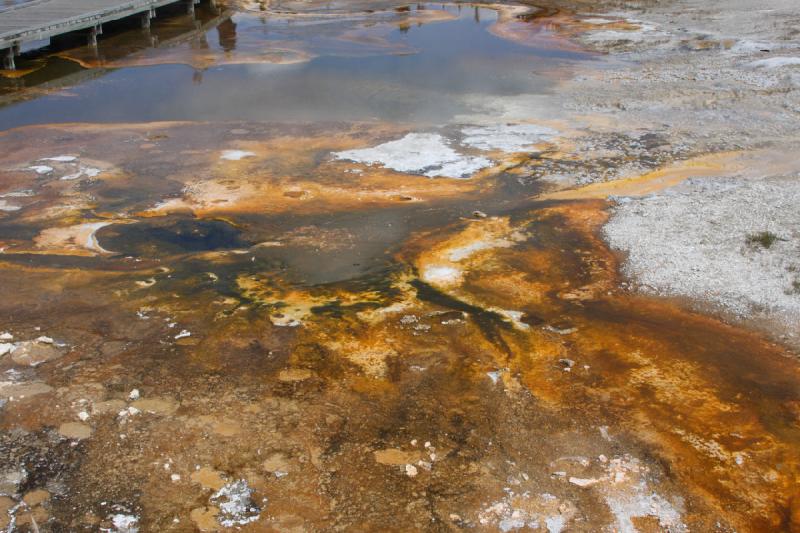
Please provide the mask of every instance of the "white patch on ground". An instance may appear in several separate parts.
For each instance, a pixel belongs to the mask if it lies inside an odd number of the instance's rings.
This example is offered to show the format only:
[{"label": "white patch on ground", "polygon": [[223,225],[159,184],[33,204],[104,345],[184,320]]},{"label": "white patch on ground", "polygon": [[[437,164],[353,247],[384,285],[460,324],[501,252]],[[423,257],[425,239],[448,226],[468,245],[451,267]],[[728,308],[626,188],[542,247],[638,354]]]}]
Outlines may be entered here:
[{"label": "white patch on ground", "polygon": [[23,197],[30,197],[35,195],[34,191],[30,190],[20,190],[18,191],[14,191],[0,195],[0,198]]},{"label": "white patch on ground", "polygon": [[682,521],[680,512],[667,500],[651,490],[646,480],[648,468],[640,463],[636,458],[625,455],[610,460],[606,469],[607,473],[604,477],[601,492],[615,519],[615,529],[621,533],[636,533],[638,530],[631,520],[636,517],[652,517],[658,520],[660,526],[663,530],[673,533],[680,533],[688,530]]},{"label": "white patch on ground", "polygon": [[100,245],[96,237],[96,232],[100,229],[113,223],[110,221],[103,221],[101,222],[94,222],[65,227],[48,228],[42,231],[35,239],[37,247],[45,249],[57,250],[71,250],[83,248],[99,253],[111,253]]},{"label": "white patch on ground", "polygon": [[478,523],[484,527],[491,526],[503,532],[515,531],[523,529],[538,530],[544,526],[549,533],[560,533],[567,523],[575,514],[575,505],[568,501],[563,501],[548,493],[544,493],[533,496],[527,491],[520,494],[506,489],[506,495],[503,499],[493,502],[480,511],[478,515]]},{"label": "white patch on ground", "polygon": [[120,514],[111,515],[111,520],[114,527],[113,532],[116,533],[138,533],[139,529],[138,524],[139,518],[134,515]]},{"label": "white patch on ground", "polygon": [[601,18],[587,18],[585,19],[581,19],[580,22],[593,25],[601,25],[608,24],[614,22],[613,20]]},{"label": "white patch on ground", "polygon": [[646,40],[648,37],[645,33],[636,31],[618,31],[610,30],[608,31],[603,31],[590,34],[584,37],[585,41],[594,42],[621,41],[639,42]]},{"label": "white patch on ground", "polygon": [[[605,235],[611,246],[629,253],[624,269],[627,275],[636,280],[643,290],[659,294],[687,296],[712,302],[740,317],[749,317],[761,313],[784,320],[790,325],[800,322],[800,197],[800,180],[795,178],[756,181],[712,179],[694,179],[667,191],[636,199],[628,198],[620,199],[613,216],[605,228]],[[748,237],[766,231],[776,234],[777,240],[768,248],[748,241]]]},{"label": "white patch on ground", "polygon": [[731,47],[731,51],[737,53],[749,53],[758,52],[762,50],[773,50],[781,47],[772,42],[756,41],[748,39],[740,39]]},{"label": "white patch on ground", "polygon": [[774,69],[789,66],[800,66],[800,57],[774,57],[755,61],[749,63],[748,66],[755,68],[759,68]]},{"label": "white patch on ground", "polygon": [[257,154],[249,151],[237,150],[224,150],[220,156],[220,159],[226,160],[237,161],[249,157],[253,157]]},{"label": "white patch on ground", "polygon": [[94,178],[106,171],[102,168],[93,167],[81,165],[78,156],[63,155],[47,157],[37,160],[42,161],[52,162],[53,166],[38,164],[27,167],[28,170],[32,170],[40,175],[44,175],[53,173],[57,170],[62,175],[59,179],[65,181],[69,181],[76,180],[82,177]]},{"label": "white patch on ground", "polygon": [[545,525],[547,529],[548,533],[560,533],[565,526],[566,521],[564,516],[556,515],[556,516],[545,517]]},{"label": "white patch on ground", "polygon": [[91,231],[87,236],[84,245],[85,248],[101,253],[111,253],[100,245],[96,237],[96,233],[98,230],[111,224],[111,222],[98,222],[94,223],[89,223],[82,225]]},{"label": "white patch on ground", "polygon": [[16,347],[17,346],[13,343],[0,343],[0,356],[2,356],[12,352]]},{"label": "white patch on ground", "polygon": [[422,174],[429,177],[442,176],[461,179],[493,164],[489,159],[461,154],[452,148],[441,135],[429,133],[411,133],[400,139],[381,144],[372,148],[358,149],[332,153],[335,159],[352,161],[369,165],[379,165],[400,172]]},{"label": "white patch on ground", "polygon": [[22,207],[11,204],[9,204],[6,200],[0,199],[0,211],[3,211],[10,212],[19,210]]},{"label": "white patch on ground", "polygon": [[463,274],[461,270],[453,267],[447,266],[430,265],[423,268],[420,278],[424,281],[432,285],[441,286],[448,286],[455,285],[461,282]]},{"label": "white patch on ground", "polygon": [[523,152],[533,145],[548,139],[557,134],[556,130],[546,127],[533,124],[503,124],[494,126],[472,127],[461,129],[464,135],[463,144],[475,148],[488,151],[498,150],[509,153]]},{"label": "white patch on ground", "polygon": [[73,162],[77,160],[77,156],[62,155],[58,155],[60,156],[49,157],[41,159],[43,161],[51,161],[64,163],[69,162]]},{"label": "white patch on ground", "polygon": [[83,174],[82,170],[72,174],[65,175],[60,178],[60,180],[67,181],[69,181],[74,180],[80,178]]},{"label": "white patch on ground", "polygon": [[54,168],[46,165],[34,165],[27,168],[30,170],[32,170],[38,174],[41,175],[47,174],[53,172]]},{"label": "white patch on ground", "polygon": [[657,494],[647,492],[645,484],[641,483],[633,494],[610,496],[606,498],[606,502],[616,519],[616,530],[622,533],[635,533],[639,531],[632,522],[631,518],[649,516],[656,518],[663,530],[671,532],[688,531],[681,521],[681,516],[668,501]]},{"label": "white patch on ground", "polygon": [[77,179],[83,176],[93,178],[101,174],[103,171],[102,169],[91,167],[86,167],[80,166],[77,171],[77,172],[70,174],[62,176],[60,179],[65,181],[69,181]]},{"label": "white patch on ground", "polygon": [[217,518],[220,524],[225,527],[232,527],[249,523],[259,519],[260,508],[253,503],[251,497],[253,491],[250,489],[246,480],[239,480],[227,484],[211,496],[211,502],[219,507],[220,513]]}]

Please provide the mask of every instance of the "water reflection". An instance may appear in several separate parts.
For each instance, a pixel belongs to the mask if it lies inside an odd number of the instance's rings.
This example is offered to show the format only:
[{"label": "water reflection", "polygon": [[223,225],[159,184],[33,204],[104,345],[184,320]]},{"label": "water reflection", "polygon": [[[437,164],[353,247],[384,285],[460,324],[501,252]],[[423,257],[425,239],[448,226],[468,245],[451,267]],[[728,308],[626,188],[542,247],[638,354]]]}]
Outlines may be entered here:
[{"label": "water reflection", "polygon": [[218,35],[218,42],[220,47],[226,52],[233,51],[236,47],[236,23],[230,18],[226,18],[215,27]]},{"label": "water reflection", "polygon": [[[19,88],[35,86],[47,93],[33,101],[0,108],[0,125],[5,128],[42,122],[184,120],[362,120],[383,119],[442,124],[470,110],[464,99],[469,95],[490,96],[539,93],[548,90],[552,82],[544,72],[567,60],[582,59],[583,55],[551,48],[526,47],[497,37],[485,30],[498,20],[496,10],[479,7],[462,12],[460,7],[417,6],[401,11],[392,10],[367,23],[335,19],[312,22],[246,13],[215,13],[208,8],[198,9],[198,20],[177,16],[154,23],[150,31],[132,30],[105,38],[95,52],[85,46],[54,52],[44,67],[20,80],[2,82],[6,103],[19,96]],[[79,81],[68,95],[48,92],[68,84],[52,82],[63,77],[64,59],[77,62],[91,70],[105,69],[101,80]]]}]

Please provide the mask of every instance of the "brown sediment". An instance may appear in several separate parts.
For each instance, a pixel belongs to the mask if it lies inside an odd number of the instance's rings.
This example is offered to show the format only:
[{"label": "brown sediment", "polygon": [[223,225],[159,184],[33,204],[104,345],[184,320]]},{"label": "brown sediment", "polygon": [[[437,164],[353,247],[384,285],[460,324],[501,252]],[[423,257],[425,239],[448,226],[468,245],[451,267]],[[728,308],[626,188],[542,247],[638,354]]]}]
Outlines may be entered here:
[{"label": "brown sediment", "polygon": [[[5,157],[9,168],[54,154],[48,144],[68,131],[76,146],[93,146],[124,177],[94,182],[97,210],[107,211],[102,188],[112,185],[138,191],[129,203],[112,205],[130,224],[102,228],[99,242],[127,243],[120,231],[145,222],[133,212],[175,193],[197,214],[247,234],[251,247],[216,250],[150,251],[139,261],[106,255],[73,257],[92,268],[58,262],[13,263],[13,254],[2,256],[4,284],[18,288],[0,303],[11,330],[38,321],[73,347],[64,356],[45,360],[25,382],[1,385],[4,396],[26,396],[6,404],[1,424],[34,432],[57,430],[80,442],[81,468],[69,470],[68,484],[85,490],[59,497],[51,514],[80,521],[89,515],[106,519],[96,502],[110,500],[141,510],[144,529],[158,529],[174,518],[205,528],[217,527],[219,509],[209,497],[226,483],[247,479],[257,502],[268,501],[260,519],[247,528],[284,526],[391,528],[398,518],[419,529],[434,518],[492,527],[503,504],[543,520],[555,513],[568,523],[580,516],[594,523],[615,524],[611,502],[662,497],[691,529],[705,529],[717,521],[741,529],[780,528],[791,504],[798,467],[797,366],[783,351],[756,336],[662,301],[618,292],[618,262],[597,233],[607,217],[603,200],[527,203],[499,216],[468,217],[475,190],[494,195],[496,181],[491,175],[471,180],[433,180],[328,160],[318,154],[375,143],[399,133],[392,127],[359,126],[333,132],[284,126],[270,133],[244,123],[202,130],[182,123],[132,126],[66,126],[6,132],[3,143],[13,148],[35,131],[40,145]],[[350,254],[364,245],[351,231],[325,225],[336,217],[381,207],[370,195],[386,198],[411,193],[423,203],[443,198],[461,202],[463,215],[401,235],[390,267],[353,280],[319,285],[295,280],[281,267],[250,260],[257,254],[291,247]],[[682,179],[688,170],[727,171],[739,156],[720,154],[655,176]],[[124,156],[133,139],[175,183],[169,187]],[[270,215],[324,212],[324,218],[276,229]],[[54,253],[68,253],[87,236],[55,240]],[[503,499],[509,477],[533,495]],[[659,517],[636,507],[632,520],[672,520],[671,507]],[[87,210],[87,220],[36,232],[41,237],[98,220]],[[218,158],[225,148],[254,153],[236,162]],[[152,228],[161,233],[173,226],[166,209]],[[436,494],[424,505],[415,503],[422,486]],[[430,275],[433,267],[449,269],[453,277]],[[71,153],[72,146],[61,141],[58,153]],[[313,209],[297,207],[303,201],[320,203]],[[653,187],[645,177],[635,187]],[[214,484],[201,476],[215,471]],[[397,202],[409,210],[415,202]]]},{"label": "brown sediment", "polygon": [[[615,424],[648,444],[669,460],[670,469],[688,489],[720,512],[727,508],[738,509],[726,518],[745,528],[751,512],[771,528],[780,525],[782,511],[791,499],[782,492],[790,487],[798,468],[796,419],[782,425],[770,411],[763,411],[762,400],[748,401],[742,390],[761,387],[774,390],[783,410],[798,374],[796,365],[776,348],[752,335],[658,301],[615,293],[615,260],[595,235],[603,221],[602,203],[583,203],[545,208],[523,226],[537,239],[537,228],[550,218],[546,230],[572,232],[575,249],[503,249],[474,256],[483,264],[472,265],[473,277],[468,274],[453,296],[488,310],[502,306],[538,317],[536,323],[549,325],[568,317],[568,324],[531,328],[525,341],[515,340],[509,329],[500,331],[515,357],[509,366],[529,391],[552,406],[615,412]],[[568,358],[576,362],[565,379],[542,378],[562,369],[559,360]],[[463,246],[461,233],[447,241],[457,248]],[[699,470],[710,463],[715,465],[706,477]],[[782,472],[775,470],[776,463],[786,467]]]},{"label": "brown sediment", "polygon": [[[204,528],[216,527],[217,507],[208,502],[211,491],[237,479],[247,479],[257,498],[268,497],[267,510],[251,528],[297,523],[324,529],[335,524],[387,528],[400,517],[415,528],[435,517],[455,515],[472,524],[495,520],[492,509],[511,475],[525,488],[556,494],[557,507],[520,496],[508,504],[536,516],[588,517],[598,523],[614,522],[602,498],[647,498],[652,491],[669,501],[684,497],[681,520],[696,530],[720,521],[738,528],[779,527],[790,502],[797,465],[797,422],[789,407],[796,399],[797,368],[780,350],[749,334],[659,301],[616,292],[616,260],[596,234],[606,217],[604,201],[562,204],[534,204],[511,215],[464,221],[418,234],[395,259],[406,269],[389,277],[397,292],[285,288],[278,274],[238,285],[239,298],[254,307],[220,315],[215,288],[187,299],[159,293],[159,285],[121,301],[111,292],[76,315],[96,316],[102,305],[109,334],[131,346],[107,358],[84,358],[81,367],[43,366],[38,370],[49,380],[62,381],[61,371],[71,376],[60,388],[5,407],[8,421],[36,401],[39,420],[60,419],[47,405],[81,383],[117,381],[120,385],[71,395],[99,406],[110,401],[139,410],[121,420],[115,411],[90,410],[92,435],[82,440],[83,465],[68,478],[86,490],[67,499],[84,513],[103,497],[140,506],[148,529],[176,517]],[[49,306],[51,328],[75,296],[92,294],[112,280],[85,273]],[[414,273],[441,262],[462,269],[462,281],[456,285],[418,285]],[[273,326],[271,302],[282,302],[287,310],[303,308],[302,324],[291,328]],[[157,343],[185,327],[201,342],[182,346]],[[404,507],[420,486],[437,492],[429,507]],[[126,330],[124,317],[147,305],[149,319],[135,319],[147,333]],[[13,276],[39,288],[44,278],[18,270]],[[619,462],[618,473],[595,458],[601,454]],[[79,350],[86,354],[101,337],[83,339]],[[129,389],[141,387],[143,399],[127,400]],[[159,359],[164,366],[156,374],[147,370]],[[574,483],[551,476],[562,469]],[[181,323],[171,331],[160,317]],[[496,387],[485,373],[498,371]],[[588,467],[568,456],[586,456]],[[80,334],[77,322],[63,331]],[[459,487],[455,492],[435,488],[443,485]],[[603,425],[613,444],[600,436]],[[370,301],[370,310],[353,304]]]},{"label": "brown sediment", "polygon": [[0,76],[9,79],[18,79],[23,78],[28,75],[44,67],[46,65],[43,63],[34,67],[24,68],[12,70],[0,69]]}]

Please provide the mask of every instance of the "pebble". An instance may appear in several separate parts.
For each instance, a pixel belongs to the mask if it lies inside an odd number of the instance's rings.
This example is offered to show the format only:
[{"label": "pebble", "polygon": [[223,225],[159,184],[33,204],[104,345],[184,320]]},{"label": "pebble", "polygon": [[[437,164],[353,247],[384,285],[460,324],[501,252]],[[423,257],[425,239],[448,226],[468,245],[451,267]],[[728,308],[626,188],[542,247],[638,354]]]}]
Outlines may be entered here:
[{"label": "pebble", "polygon": [[567,358],[563,358],[558,361],[563,367],[564,371],[568,371],[575,365],[575,361]]}]

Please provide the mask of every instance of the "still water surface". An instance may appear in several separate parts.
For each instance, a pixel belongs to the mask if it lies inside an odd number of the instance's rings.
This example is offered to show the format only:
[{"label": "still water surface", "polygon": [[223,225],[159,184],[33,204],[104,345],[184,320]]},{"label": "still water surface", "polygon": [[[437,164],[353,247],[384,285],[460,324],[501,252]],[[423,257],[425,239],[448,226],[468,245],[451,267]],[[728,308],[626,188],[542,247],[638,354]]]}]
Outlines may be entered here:
[{"label": "still water surface", "polygon": [[[64,64],[59,58],[31,77],[40,79],[63,70],[73,71],[66,76],[90,78],[69,88],[68,93],[48,95],[0,108],[0,127],[7,128],[29,124],[78,121],[105,122],[204,120],[325,121],[356,120],[385,120],[441,124],[471,110],[465,97],[482,98],[544,92],[553,86],[546,73],[565,61],[583,59],[587,55],[544,47],[525,46],[493,35],[486,29],[497,21],[497,11],[486,8],[421,6],[427,14],[435,9],[452,15],[455,19],[405,25],[393,18],[414,15],[413,11],[390,15],[390,19],[348,34],[344,22],[305,26],[240,12],[221,19],[205,12],[212,26],[199,35],[185,16],[164,24],[163,33],[174,33],[181,20],[192,36],[190,42],[175,45],[187,62],[196,51],[220,55],[233,64],[203,68],[174,64],[105,69],[93,73]],[[134,56],[154,52],[140,47],[151,39],[138,30],[130,30],[100,42],[98,57],[115,57],[115,47]],[[271,51],[292,49],[313,55],[312,59],[292,64],[255,63],[253,56]],[[79,49],[65,56],[91,61],[90,49]],[[4,82],[6,96],[12,95],[15,80]],[[152,34],[159,35],[159,19],[155,19]]]}]

